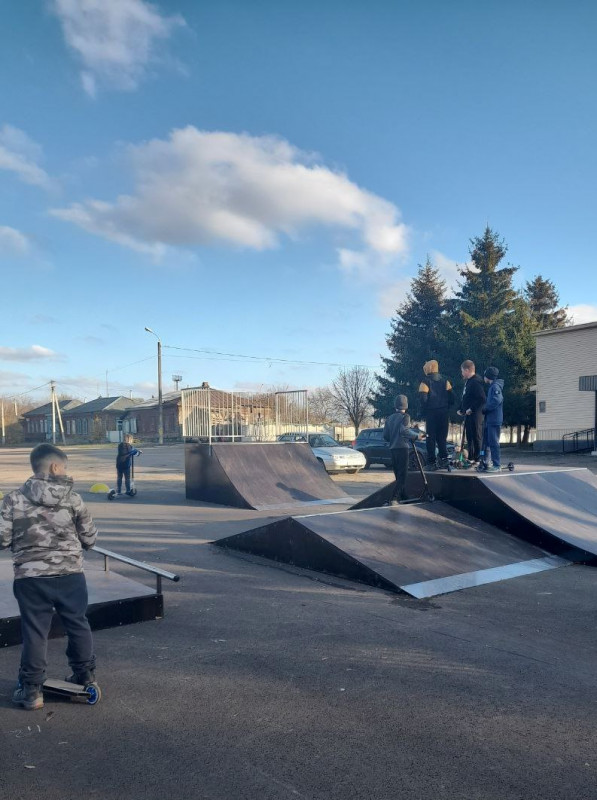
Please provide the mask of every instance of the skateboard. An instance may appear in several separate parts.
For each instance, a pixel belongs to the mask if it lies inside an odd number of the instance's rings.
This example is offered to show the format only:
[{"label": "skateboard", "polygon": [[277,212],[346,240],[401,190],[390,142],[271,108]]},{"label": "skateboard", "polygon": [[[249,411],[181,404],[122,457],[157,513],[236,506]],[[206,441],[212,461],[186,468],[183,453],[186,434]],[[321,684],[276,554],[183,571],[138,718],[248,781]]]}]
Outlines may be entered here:
[{"label": "skateboard", "polygon": [[91,683],[85,686],[68,682],[64,680],[47,679],[42,686],[42,691],[45,693],[56,694],[67,698],[74,702],[79,702],[94,705],[100,701],[102,695],[100,687],[97,683]]}]

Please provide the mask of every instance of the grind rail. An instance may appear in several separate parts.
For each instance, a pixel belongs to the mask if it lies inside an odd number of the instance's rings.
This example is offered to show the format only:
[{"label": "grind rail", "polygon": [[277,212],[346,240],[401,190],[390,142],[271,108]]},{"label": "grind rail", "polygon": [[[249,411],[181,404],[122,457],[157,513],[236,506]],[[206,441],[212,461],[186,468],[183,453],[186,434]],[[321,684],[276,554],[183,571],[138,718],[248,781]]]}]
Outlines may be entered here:
[{"label": "grind rail", "polygon": [[177,574],[169,572],[158,567],[154,567],[144,562],[139,561],[103,548],[98,546],[95,546],[91,549],[104,557],[104,571],[110,572],[110,560],[111,558],[150,573],[156,576],[156,594],[162,595],[162,577],[174,582],[178,582],[181,577]]}]

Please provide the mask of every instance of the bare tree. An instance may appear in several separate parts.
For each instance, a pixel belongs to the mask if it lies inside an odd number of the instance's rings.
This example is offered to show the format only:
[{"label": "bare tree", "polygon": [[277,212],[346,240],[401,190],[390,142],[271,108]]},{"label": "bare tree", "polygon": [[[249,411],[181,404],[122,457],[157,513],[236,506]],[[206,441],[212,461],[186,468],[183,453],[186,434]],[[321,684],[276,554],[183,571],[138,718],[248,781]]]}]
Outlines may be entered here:
[{"label": "bare tree", "polygon": [[332,393],[336,401],[337,406],[348,418],[355,429],[355,434],[357,436],[361,425],[370,413],[370,396],[373,390],[373,376],[367,368],[362,366],[357,366],[340,370],[337,377],[332,383]]},{"label": "bare tree", "polygon": [[318,387],[308,393],[309,402],[309,420],[314,423],[321,424],[334,421],[337,414],[337,401],[330,388],[326,387]]}]

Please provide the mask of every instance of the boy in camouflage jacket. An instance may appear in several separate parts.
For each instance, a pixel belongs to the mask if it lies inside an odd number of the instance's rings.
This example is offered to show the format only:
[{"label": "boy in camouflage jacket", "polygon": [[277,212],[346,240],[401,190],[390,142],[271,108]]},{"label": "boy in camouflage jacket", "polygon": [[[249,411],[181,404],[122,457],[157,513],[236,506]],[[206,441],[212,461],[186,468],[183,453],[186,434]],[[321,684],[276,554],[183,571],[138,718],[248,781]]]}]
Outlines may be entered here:
[{"label": "boy in camouflage jacket", "polygon": [[68,636],[67,657],[73,673],[68,680],[83,685],[94,681],[95,658],[91,631],[86,615],[88,601],[86,581],[83,571],[83,550],[93,547],[97,534],[97,529],[81,497],[73,491],[73,479],[66,475],[67,455],[51,444],[40,444],[30,453],[30,460],[34,474],[21,488],[5,495],[0,511],[0,547],[13,550],[14,577],[13,591],[20,609],[23,646],[19,676],[19,684],[12,701],[28,710],[43,708],[42,685],[46,677],[47,641],[54,610],[58,615]]}]

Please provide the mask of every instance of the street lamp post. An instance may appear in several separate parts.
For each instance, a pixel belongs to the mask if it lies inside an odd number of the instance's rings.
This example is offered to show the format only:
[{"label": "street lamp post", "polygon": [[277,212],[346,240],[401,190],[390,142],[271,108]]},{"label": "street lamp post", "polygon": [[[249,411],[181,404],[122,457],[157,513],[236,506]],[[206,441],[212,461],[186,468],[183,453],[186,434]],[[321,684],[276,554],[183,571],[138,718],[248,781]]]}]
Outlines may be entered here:
[{"label": "street lamp post", "polygon": [[157,358],[158,380],[158,444],[163,445],[164,438],[163,417],[162,386],[161,350],[162,346],[159,336],[149,327],[145,327],[145,331],[153,334],[157,339]]}]

